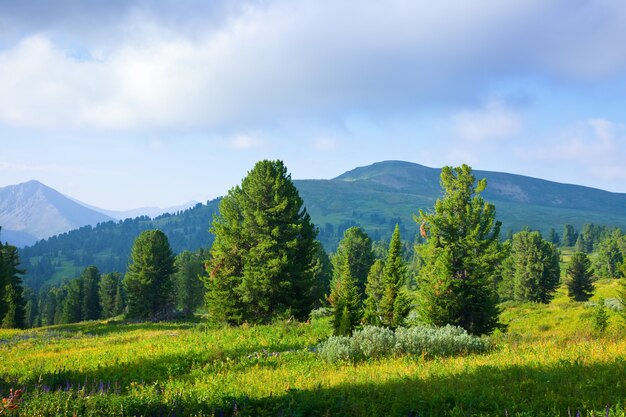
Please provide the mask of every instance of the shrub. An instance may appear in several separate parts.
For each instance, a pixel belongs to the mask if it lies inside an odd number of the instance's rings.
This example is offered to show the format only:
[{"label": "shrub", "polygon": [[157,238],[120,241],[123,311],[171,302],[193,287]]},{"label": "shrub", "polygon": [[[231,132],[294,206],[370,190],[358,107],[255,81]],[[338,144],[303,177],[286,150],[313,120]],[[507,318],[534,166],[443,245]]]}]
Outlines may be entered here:
[{"label": "shrub", "polygon": [[624,310],[624,306],[620,300],[616,298],[606,298],[604,302],[604,306],[608,309],[616,312],[620,312]]},{"label": "shrub", "polygon": [[462,328],[448,325],[442,328],[423,326],[407,328],[400,327],[394,332],[387,328],[367,326],[362,330],[357,332],[351,337],[341,337],[333,336],[319,346],[319,354],[329,362],[346,361],[355,361],[372,358],[376,358],[393,354],[397,355],[432,356],[449,356],[485,352],[489,347],[488,339],[470,335]]},{"label": "shrub", "polygon": [[318,349],[320,356],[329,362],[352,361],[356,361],[360,355],[360,351],[358,347],[351,337],[341,336],[332,336],[328,339],[319,345]]},{"label": "shrub", "polygon": [[396,332],[396,344],[395,349],[397,353],[402,354],[420,355],[425,354],[432,356],[447,356],[482,352],[488,349],[488,344],[486,340],[478,337],[470,335],[462,328],[449,325],[440,328],[423,326],[408,328],[399,328]]},{"label": "shrub", "polygon": [[364,357],[369,358],[376,358],[387,355],[391,353],[396,343],[396,338],[393,331],[385,327],[365,326],[362,330],[355,332],[352,338],[354,342]]}]

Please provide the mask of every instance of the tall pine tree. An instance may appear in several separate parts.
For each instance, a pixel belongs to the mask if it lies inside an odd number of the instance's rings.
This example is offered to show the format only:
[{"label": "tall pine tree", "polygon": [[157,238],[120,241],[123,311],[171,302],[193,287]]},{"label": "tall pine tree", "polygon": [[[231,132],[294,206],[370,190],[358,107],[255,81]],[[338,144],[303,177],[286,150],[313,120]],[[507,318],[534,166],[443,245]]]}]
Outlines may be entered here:
[{"label": "tall pine tree", "polygon": [[444,167],[441,173],[441,184],[444,190],[444,196],[435,203],[434,212],[428,213],[421,211],[416,220],[420,225],[421,234],[427,238],[426,244],[421,247],[420,254],[424,263],[419,275],[418,292],[418,309],[420,316],[425,322],[440,326],[449,324],[460,326],[472,334],[488,334],[498,327],[499,310],[497,306],[497,296],[493,283],[497,267],[501,259],[499,237],[501,223],[495,220],[495,206],[485,202],[480,195],[487,185],[484,179],[476,182],[470,166],[464,165],[458,168]]},{"label": "tall pine tree", "polygon": [[230,190],[220,203],[220,215],[214,219],[211,229],[216,238],[211,249],[211,259],[208,263],[210,275],[206,280],[209,315],[213,320],[230,323],[251,322],[267,322],[277,315],[292,315],[299,319],[306,319],[315,301],[312,292],[314,276],[313,271],[316,248],[314,243],[317,232],[303,206],[303,202],[282,161],[263,160],[257,163],[242,181],[241,185]]},{"label": "tall pine tree", "polygon": [[334,334],[337,335],[349,336],[360,321],[362,316],[361,296],[358,291],[357,282],[351,272],[351,269],[348,264],[348,258],[344,259],[345,265],[341,270],[342,275],[340,279],[342,285],[337,289],[336,296],[336,302],[334,310],[333,321]]},{"label": "tall pine tree", "polygon": [[568,294],[571,299],[575,301],[587,301],[592,296],[594,291],[593,276],[593,271],[590,260],[585,253],[577,252],[572,255],[566,271],[568,278],[567,282]]},{"label": "tall pine tree", "polygon": [[175,271],[174,262],[174,255],[165,234],[159,230],[149,230],[141,233],[135,240],[131,253],[131,261],[124,279],[124,285],[128,303],[128,316],[132,318],[140,318],[159,319],[166,318],[174,311],[174,295],[172,276]]},{"label": "tall pine tree", "polygon": [[119,273],[115,272],[102,275],[99,286],[99,295],[101,307],[101,318],[108,318],[113,317],[118,314],[115,307],[116,297],[120,289],[121,283],[121,277]]},{"label": "tall pine tree", "polygon": [[[330,286],[331,293],[328,300],[333,307],[336,303],[336,294],[340,287],[343,277],[348,276],[352,277],[355,281],[358,294],[361,295],[364,293],[367,277],[371,267],[375,260],[375,256],[372,247],[372,239],[359,227],[351,227],[345,231],[342,239],[339,243],[336,253],[332,258],[333,270],[333,276]],[[343,271],[346,267],[350,271]]]},{"label": "tall pine tree", "polygon": [[406,264],[402,256],[402,244],[397,223],[390,242],[388,254],[383,271],[383,281],[384,289],[379,308],[383,324],[390,327],[396,327],[402,324],[409,310],[410,303],[404,290],[406,279]]},{"label": "tall pine tree", "polygon": [[23,328],[25,325],[25,301],[23,297],[22,276],[25,272],[19,268],[20,261],[16,247],[6,244],[0,243],[0,325],[5,328]]}]

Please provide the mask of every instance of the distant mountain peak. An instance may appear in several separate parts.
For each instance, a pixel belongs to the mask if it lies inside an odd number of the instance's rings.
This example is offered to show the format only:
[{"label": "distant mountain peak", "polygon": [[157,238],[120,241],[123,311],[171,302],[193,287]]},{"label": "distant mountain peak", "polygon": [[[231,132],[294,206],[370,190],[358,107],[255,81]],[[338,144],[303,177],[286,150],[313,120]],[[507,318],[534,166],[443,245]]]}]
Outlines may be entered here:
[{"label": "distant mountain peak", "polygon": [[0,188],[0,225],[3,229],[3,235],[15,239],[14,245],[21,246],[34,243],[34,241],[71,230],[86,225],[94,225],[100,222],[114,220],[110,216],[104,215],[79,204],[50,187],[37,180],[32,180],[25,182]]}]

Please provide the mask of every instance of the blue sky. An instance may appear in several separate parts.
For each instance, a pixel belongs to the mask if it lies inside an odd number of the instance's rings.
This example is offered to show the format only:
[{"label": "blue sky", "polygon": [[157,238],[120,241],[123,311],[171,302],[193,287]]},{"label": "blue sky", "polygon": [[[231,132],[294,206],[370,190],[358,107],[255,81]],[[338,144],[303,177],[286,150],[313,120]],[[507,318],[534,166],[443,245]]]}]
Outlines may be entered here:
[{"label": "blue sky", "polygon": [[495,0],[387,1],[351,0],[341,1],[270,0],[243,2],[221,1],[0,1],[0,186],[36,179],[84,202],[109,209],[176,205],[193,199],[201,201],[227,193],[260,158],[284,159],[294,178],[331,178],[353,168],[388,159],[404,160],[435,167],[468,163],[476,169],[505,171],[626,193],[626,3],[621,0]]}]

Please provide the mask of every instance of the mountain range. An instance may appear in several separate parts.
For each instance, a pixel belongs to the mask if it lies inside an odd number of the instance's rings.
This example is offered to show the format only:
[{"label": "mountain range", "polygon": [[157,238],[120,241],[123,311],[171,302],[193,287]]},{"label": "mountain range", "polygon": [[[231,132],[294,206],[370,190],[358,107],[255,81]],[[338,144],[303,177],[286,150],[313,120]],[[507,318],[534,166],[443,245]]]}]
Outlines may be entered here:
[{"label": "mountain range", "polygon": [[[37,233],[44,234],[44,225],[54,225],[61,234],[38,242],[21,250],[21,258],[28,272],[27,279],[37,286],[75,276],[87,265],[95,264],[104,272],[125,270],[133,240],[140,231],[157,227],[166,233],[175,252],[209,246],[214,238],[208,231],[213,216],[218,210],[219,198],[172,214],[163,214],[152,219],[147,216],[122,221],[89,207],[82,205],[39,183],[32,182],[0,189],[0,224],[3,228],[1,240],[17,245],[15,231],[37,237]],[[333,251],[344,232],[350,226],[361,225],[374,240],[387,239],[398,223],[404,240],[413,240],[418,229],[412,217],[420,210],[431,210],[435,202],[442,194],[439,178],[441,170],[403,161],[387,161],[351,170],[331,180],[294,180],[295,184],[313,221],[319,229],[319,239],[329,251]],[[475,178],[486,178],[488,184],[483,197],[496,205],[497,217],[503,224],[503,232],[519,230],[526,226],[547,233],[551,227],[560,232],[565,224],[571,224],[580,229],[586,222],[626,228],[626,194],[614,193],[576,185],[564,184],[513,174],[474,170]]]},{"label": "mountain range", "polygon": [[197,201],[192,201],[182,205],[168,208],[146,207],[125,211],[108,210],[89,205],[64,195],[52,188],[47,186],[36,180],[32,180],[27,182],[0,188],[0,225],[2,229],[1,239],[19,247],[31,245],[37,241],[87,225],[95,225],[102,222],[144,216],[155,217],[165,213],[175,213],[196,205]]}]

